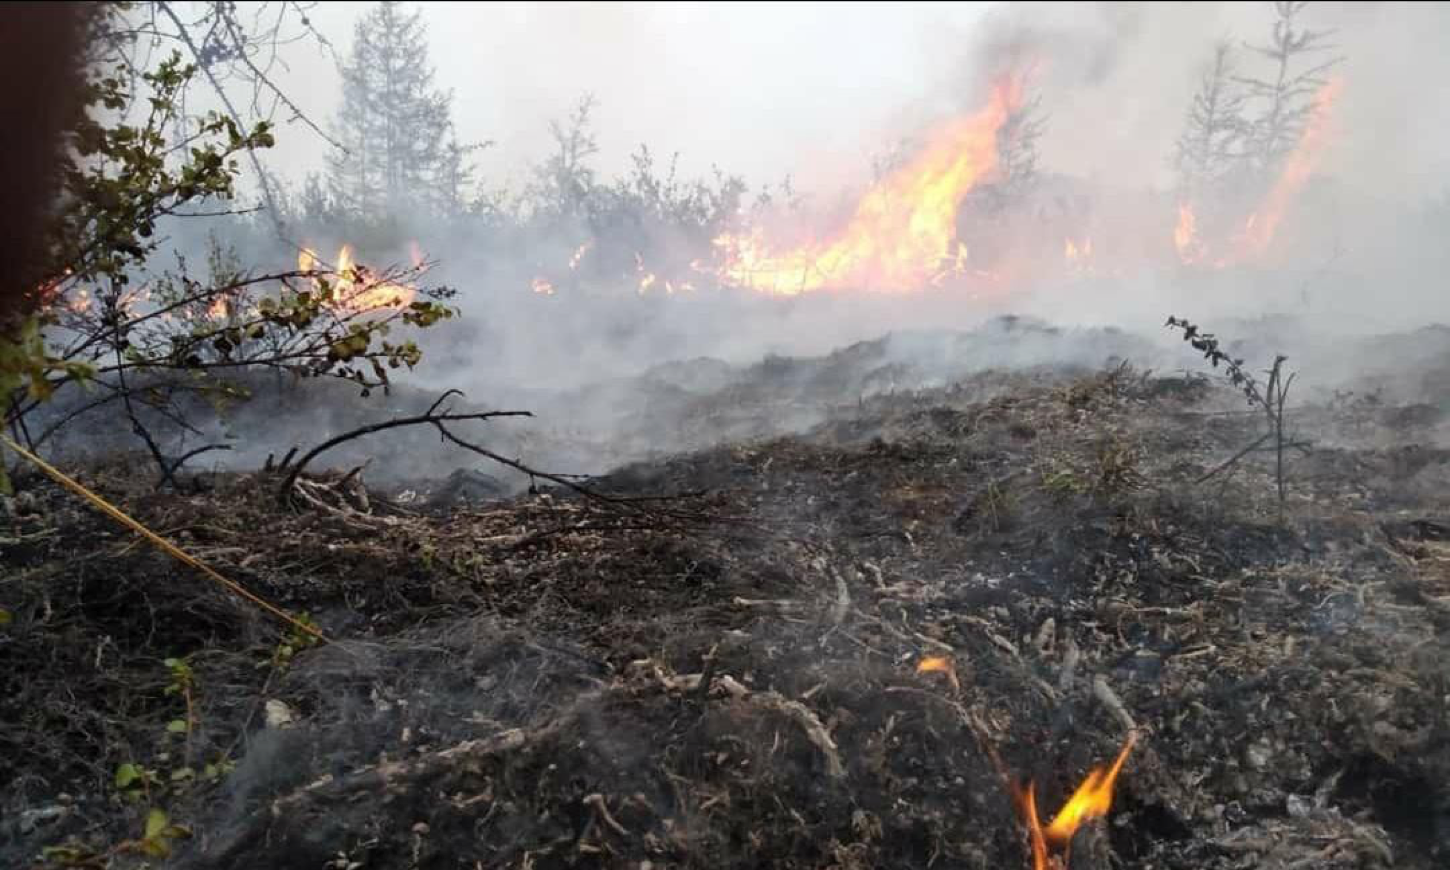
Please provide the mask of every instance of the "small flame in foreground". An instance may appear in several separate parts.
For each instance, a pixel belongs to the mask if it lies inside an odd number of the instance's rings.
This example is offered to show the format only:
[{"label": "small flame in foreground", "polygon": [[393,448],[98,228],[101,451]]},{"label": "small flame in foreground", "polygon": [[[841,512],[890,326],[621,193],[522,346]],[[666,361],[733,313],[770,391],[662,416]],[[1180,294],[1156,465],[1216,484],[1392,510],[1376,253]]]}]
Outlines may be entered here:
[{"label": "small flame in foreground", "polygon": [[954,689],[960,690],[960,684],[953,660],[946,656],[928,656],[921,659],[916,668],[917,673],[926,673],[937,672],[946,674],[948,680]]},{"label": "small flame in foreground", "polygon": [[1130,732],[1129,737],[1111,766],[1092,769],[1078,788],[1045,829],[1041,826],[1036,807],[1034,785],[1029,783],[1020,796],[1021,810],[1029,829],[1033,859],[1033,870],[1051,870],[1047,850],[1049,843],[1064,851],[1068,849],[1074,835],[1084,822],[1106,816],[1111,808],[1113,788],[1125,762],[1137,739],[1137,732]]},{"label": "small flame in foreground", "polygon": [[531,283],[531,287],[534,293],[542,295],[554,295],[555,289],[551,283],[545,279],[540,277],[535,277]]}]

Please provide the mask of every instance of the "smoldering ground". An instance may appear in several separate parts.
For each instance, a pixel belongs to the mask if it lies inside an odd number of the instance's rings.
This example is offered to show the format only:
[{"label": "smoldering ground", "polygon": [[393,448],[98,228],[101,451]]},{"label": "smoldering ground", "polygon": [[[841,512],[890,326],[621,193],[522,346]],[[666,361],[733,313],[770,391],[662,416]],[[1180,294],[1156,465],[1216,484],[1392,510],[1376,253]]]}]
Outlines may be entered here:
[{"label": "smoldering ground", "polygon": [[[1443,135],[1434,39],[1444,8],[1309,6],[1341,29],[1347,85],[1331,148],[1265,261],[1205,272],[1173,261],[1174,196],[1160,172],[1213,34],[1257,40],[1267,14],[1254,5],[1003,7],[972,29],[922,37],[941,64],[880,138],[918,132],[974,99],[988,57],[1041,58],[1044,178],[1093,193],[1094,267],[974,296],[944,289],[885,296],[866,286],[783,299],[727,286],[642,295],[637,267],[545,295],[531,287],[542,268],[565,274],[579,235],[405,227],[440,264],[433,278],[459,287],[464,318],[423,336],[426,360],[389,395],[319,382],[231,407],[206,436],[235,435],[235,468],[256,468],[267,454],[427,404],[454,385],[476,406],[533,409],[537,420],[488,423],[479,441],[552,470],[592,473],[627,466],[595,483],[615,497],[693,493],[645,515],[549,488],[430,513],[408,503],[279,511],[268,475],[196,474],[197,488],[155,493],[140,461],[96,465],[87,480],[240,579],[349,640],[276,661],[275,635],[258,615],[109,531],[45,485],[11,513],[5,558],[27,571],[2,602],[20,626],[0,656],[62,664],[67,691],[42,678],[1,694],[19,722],[5,759],[44,758],[47,771],[19,770],[16,793],[60,821],[6,836],[3,847],[28,860],[42,841],[134,833],[134,812],[108,798],[115,765],[135,758],[171,771],[176,754],[229,749],[238,766],[219,788],[186,793],[171,808],[196,826],[183,861],[198,866],[454,866],[460,859],[511,866],[1024,866],[1019,820],[988,749],[1040,783],[1047,807],[1122,744],[1125,713],[1150,734],[1129,766],[1106,842],[1073,858],[1183,868],[1440,866],[1446,853],[1446,762],[1438,712],[1443,686],[1447,364],[1440,172],[1421,145]],[[1292,456],[1288,507],[1276,501],[1272,462],[1254,453],[1225,477],[1201,480],[1257,432],[1239,394],[1202,379],[1203,359],[1160,326],[1170,313],[1204,324],[1255,366],[1283,352],[1300,373],[1293,417],[1313,449]],[[354,443],[318,465],[372,462],[362,477],[401,490],[470,462],[425,432]],[[194,654],[202,728],[154,750],[175,712],[154,660]],[[265,234],[235,233],[244,261],[289,264],[296,251]],[[953,682],[912,673],[925,654],[951,654]],[[1422,114],[1374,97],[1424,87]],[[358,251],[364,262],[407,262],[401,245]],[[714,137],[722,149],[749,149],[755,128]],[[1167,262],[1109,259],[1136,246],[1160,250]],[[688,264],[669,237],[647,254]],[[865,186],[834,160],[829,185]],[[67,449],[105,440],[95,420]],[[624,118],[632,103],[604,90],[600,97]],[[291,714],[262,729],[269,700]],[[323,249],[350,239],[291,238]],[[612,31],[627,48],[638,23]]]}]

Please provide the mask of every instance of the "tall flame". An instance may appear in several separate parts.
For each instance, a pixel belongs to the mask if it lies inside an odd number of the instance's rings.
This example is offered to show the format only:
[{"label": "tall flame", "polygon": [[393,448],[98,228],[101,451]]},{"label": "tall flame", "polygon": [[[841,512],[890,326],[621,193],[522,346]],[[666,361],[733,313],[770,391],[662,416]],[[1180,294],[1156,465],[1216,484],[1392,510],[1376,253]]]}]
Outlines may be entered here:
[{"label": "tall flame", "polygon": [[1041,826],[1035,802],[1035,788],[1030,782],[1020,794],[1021,811],[1028,827],[1033,860],[1033,870],[1051,870],[1047,848],[1049,844],[1061,850],[1067,850],[1076,831],[1088,820],[1106,817],[1111,807],[1113,790],[1117,779],[1137,739],[1137,732],[1130,732],[1129,737],[1111,766],[1092,769],[1078,788],[1045,828]]},{"label": "tall flame", "polygon": [[999,82],[988,105],[973,115],[953,120],[936,132],[918,156],[871,188],[861,199],[850,222],[832,239],[778,252],[771,249],[758,227],[742,234],[724,234],[714,241],[725,261],[719,275],[725,283],[769,293],[793,295],[824,289],[858,288],[894,292],[919,290],[941,272],[941,263],[966,250],[955,245],[957,213],[968,192],[997,167],[996,132],[1020,100],[1020,85],[1014,81]]},{"label": "tall flame", "polygon": [[1321,86],[1315,94],[1306,125],[1297,145],[1287,158],[1278,178],[1258,210],[1251,217],[1244,230],[1244,243],[1250,253],[1261,253],[1268,248],[1292,201],[1306,183],[1318,162],[1328,135],[1328,122],[1334,104],[1343,89],[1343,78],[1335,77]]},{"label": "tall flame", "polygon": [[1196,216],[1192,206],[1185,202],[1178,205],[1178,219],[1174,234],[1174,244],[1180,259],[1184,264],[1192,264],[1200,260],[1204,253],[1204,245],[1198,237]]}]

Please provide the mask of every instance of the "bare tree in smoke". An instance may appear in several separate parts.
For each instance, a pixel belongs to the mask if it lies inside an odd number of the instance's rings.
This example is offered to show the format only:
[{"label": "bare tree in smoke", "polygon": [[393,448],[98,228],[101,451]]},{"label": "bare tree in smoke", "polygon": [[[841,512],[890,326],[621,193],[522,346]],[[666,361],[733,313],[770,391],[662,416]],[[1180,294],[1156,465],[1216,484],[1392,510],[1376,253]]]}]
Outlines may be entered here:
[{"label": "bare tree in smoke", "polygon": [[981,216],[994,219],[1005,217],[1027,203],[1038,180],[1038,143],[1046,128],[1048,119],[1041,106],[1041,94],[1025,96],[1008,114],[996,132],[997,167],[991,180],[976,185],[965,200],[967,207]]},{"label": "bare tree in smoke", "polygon": [[1204,72],[1188,112],[1185,128],[1177,141],[1174,162],[1179,178],[1181,198],[1190,202],[1221,184],[1240,166],[1249,125],[1244,116],[1244,105],[1248,96],[1236,84],[1231,45],[1222,41],[1215,48],[1213,61]]},{"label": "bare tree in smoke", "polygon": [[593,131],[591,114],[598,104],[594,95],[585,93],[565,120],[551,120],[549,127],[555,150],[544,162],[535,168],[535,179],[528,192],[535,205],[535,217],[547,223],[584,219],[588,212],[590,194],[595,186],[595,171],[589,162],[600,150]]},{"label": "bare tree in smoke", "polygon": [[335,124],[341,145],[328,160],[328,178],[333,206],[347,216],[368,223],[424,211],[450,211],[460,209],[472,177],[466,158],[470,148],[456,143],[451,118],[451,92],[435,89],[427,52],[426,30],[420,12],[404,13],[401,3],[391,0],[381,3],[356,25],[351,53],[340,65],[344,99]]},{"label": "bare tree in smoke", "polygon": [[998,171],[1001,178],[1000,185],[1009,203],[1019,200],[1028,195],[1038,179],[1038,142],[1046,127],[1048,118],[1041,108],[1041,94],[1037,93],[1025,99],[1008,114],[997,132]]},{"label": "bare tree in smoke", "polygon": [[878,184],[906,164],[920,146],[920,141],[911,137],[899,137],[888,146],[870,155],[870,165],[873,184]]},{"label": "bare tree in smoke", "polygon": [[1267,174],[1275,171],[1286,156],[1295,149],[1314,110],[1313,99],[1317,90],[1326,84],[1325,73],[1342,61],[1344,57],[1337,56],[1317,63],[1301,71],[1294,71],[1304,59],[1333,49],[1326,41],[1334,32],[1296,28],[1296,18],[1308,4],[1307,0],[1278,0],[1274,4],[1276,15],[1268,45],[1247,45],[1249,49],[1270,60],[1274,66],[1273,77],[1264,79],[1240,76],[1233,79],[1246,88],[1248,97],[1261,102],[1263,107],[1247,131],[1247,155],[1256,171]]}]

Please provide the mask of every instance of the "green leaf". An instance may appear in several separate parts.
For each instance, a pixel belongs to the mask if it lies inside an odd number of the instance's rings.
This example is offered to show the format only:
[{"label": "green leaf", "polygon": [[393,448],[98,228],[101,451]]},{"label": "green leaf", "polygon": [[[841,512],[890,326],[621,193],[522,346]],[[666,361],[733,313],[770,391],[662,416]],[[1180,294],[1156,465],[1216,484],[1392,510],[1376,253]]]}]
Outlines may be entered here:
[{"label": "green leaf", "polygon": [[188,723],[182,719],[174,719],[167,723],[166,730],[168,733],[177,734],[186,733],[190,731]]},{"label": "green leaf", "polygon": [[151,857],[160,858],[165,858],[169,856],[171,851],[170,845],[164,838],[147,838],[141,841],[140,848],[143,853]]},{"label": "green leaf", "polygon": [[124,789],[141,778],[140,770],[136,765],[129,763],[124,763],[117,768],[115,779],[115,787]]},{"label": "green leaf", "polygon": [[170,819],[165,812],[158,808],[152,808],[148,813],[145,825],[145,838],[149,840],[155,838],[163,832],[168,825]]},{"label": "green leaf", "polygon": [[0,608],[0,626],[6,625],[10,624],[13,620],[12,614],[7,610],[3,608]]},{"label": "green leaf", "polygon": [[172,772],[170,778],[172,782],[178,782],[194,778],[196,773],[191,767],[182,767]]}]

